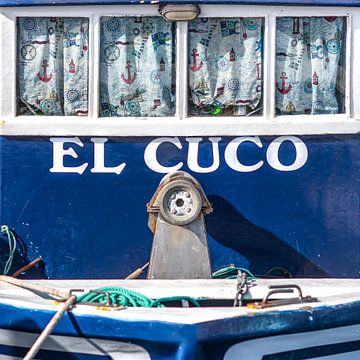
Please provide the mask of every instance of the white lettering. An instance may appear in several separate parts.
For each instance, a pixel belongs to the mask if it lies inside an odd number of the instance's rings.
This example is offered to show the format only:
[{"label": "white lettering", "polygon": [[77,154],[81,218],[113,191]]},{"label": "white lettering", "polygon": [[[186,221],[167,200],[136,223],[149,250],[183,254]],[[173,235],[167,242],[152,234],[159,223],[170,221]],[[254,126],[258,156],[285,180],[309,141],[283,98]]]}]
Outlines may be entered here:
[{"label": "white lettering", "polygon": [[91,140],[94,144],[94,166],[90,171],[93,173],[114,173],[118,175],[122,172],[126,165],[126,163],[123,163],[115,167],[105,167],[105,157],[104,144],[109,140],[106,138],[91,138]]},{"label": "white lettering", "polygon": [[218,169],[220,164],[219,155],[219,146],[218,144],[221,139],[220,137],[210,137],[209,139],[212,144],[212,148],[213,162],[209,167],[200,167],[198,163],[199,144],[202,140],[202,138],[193,137],[191,138],[186,138],[186,140],[189,144],[187,164],[189,169],[197,173],[209,173],[213,172]]},{"label": "white lettering", "polygon": [[79,166],[75,167],[65,167],[63,161],[65,156],[70,156],[73,158],[77,159],[78,155],[72,147],[67,148],[69,149],[64,149],[64,143],[72,143],[82,147],[84,146],[78,137],[71,138],[50,138],[50,140],[53,144],[53,166],[50,170],[50,172],[57,173],[77,173],[81,175],[84,172],[88,165],[88,163],[85,163]]},{"label": "white lettering", "polygon": [[[273,140],[270,144],[267,150],[266,155],[267,161],[271,167],[277,170],[282,171],[294,171],[302,167],[306,162],[308,158],[308,152],[307,148],[305,144],[302,140],[297,137],[293,136],[282,136]],[[280,162],[279,157],[279,151],[281,144],[286,141],[292,142],[295,148],[295,159],[293,163],[289,165],[284,165]]]},{"label": "white lettering", "polygon": [[180,162],[173,166],[164,166],[159,163],[157,159],[157,153],[158,147],[162,144],[167,142],[175,145],[178,149],[182,149],[181,143],[178,137],[170,138],[172,137],[164,137],[155,139],[148,144],[145,150],[144,155],[144,160],[147,166],[152,170],[159,173],[167,173],[179,170],[183,166],[183,162]]},{"label": "white lettering", "polygon": [[264,163],[262,160],[253,165],[244,165],[238,160],[237,153],[238,148],[241,144],[245,142],[249,142],[253,143],[259,147],[259,149],[263,147],[262,143],[259,137],[255,136],[256,137],[240,137],[236,138],[230,142],[226,147],[224,157],[225,157],[225,161],[229,167],[236,171],[241,172],[252,172],[258,170]]}]

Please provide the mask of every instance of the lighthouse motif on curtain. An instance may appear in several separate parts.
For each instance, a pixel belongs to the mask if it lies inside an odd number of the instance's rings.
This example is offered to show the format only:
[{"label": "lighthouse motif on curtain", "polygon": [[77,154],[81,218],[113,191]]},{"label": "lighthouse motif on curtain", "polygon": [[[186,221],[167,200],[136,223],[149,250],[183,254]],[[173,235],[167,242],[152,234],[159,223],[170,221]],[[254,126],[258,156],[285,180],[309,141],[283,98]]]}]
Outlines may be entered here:
[{"label": "lighthouse motif on curtain", "polygon": [[276,34],[276,110],[278,114],[334,114],[344,112],[344,94],[345,86],[344,82],[345,66],[344,58],[345,18],[341,17],[284,17],[277,19]]},{"label": "lighthouse motif on curtain", "polygon": [[262,86],[261,72],[263,60],[262,42],[263,22],[262,18],[229,18],[225,19],[213,18],[202,18],[189,22],[189,64],[190,110],[192,115],[237,115],[240,107],[250,112],[261,113]]},{"label": "lighthouse motif on curtain", "polygon": [[43,18],[39,17],[29,18],[19,17],[17,23],[17,92],[18,102],[17,109],[18,115],[33,115],[37,114],[50,115],[87,115],[88,109],[88,18]]},{"label": "lighthouse motif on curtain", "polygon": [[174,51],[175,43],[175,31],[174,24],[166,21],[160,17],[137,17],[133,18],[115,17],[102,17],[100,23],[101,29],[100,54],[100,116],[107,117],[138,116],[169,116],[174,115],[175,107],[175,73],[174,69],[175,61]]}]

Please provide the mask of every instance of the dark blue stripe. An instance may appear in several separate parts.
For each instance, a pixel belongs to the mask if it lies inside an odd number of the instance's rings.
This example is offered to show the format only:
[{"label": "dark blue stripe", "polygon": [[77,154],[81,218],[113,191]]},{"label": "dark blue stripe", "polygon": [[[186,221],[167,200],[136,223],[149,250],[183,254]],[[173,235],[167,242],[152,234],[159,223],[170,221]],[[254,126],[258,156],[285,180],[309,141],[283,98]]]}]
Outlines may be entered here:
[{"label": "dark blue stripe", "polygon": [[[289,332],[301,332],[312,331],[348,325],[360,324],[360,302],[332,306],[325,306],[313,308],[310,312],[302,309],[277,312],[257,313],[246,316],[226,318],[195,324],[170,323],[158,321],[115,319],[87,314],[76,314],[66,313],[59,322],[53,335],[80,336],[90,338],[102,338],[130,342],[139,345],[139,341],[153,343],[165,343],[175,345],[193,340],[209,342],[246,339],[253,337],[258,337],[285,334]],[[10,305],[0,304],[0,328],[28,332],[40,332],[46,325],[55,313],[50,311],[14,307]]]},{"label": "dark blue stripe", "polygon": [[[70,360],[109,360],[112,358],[108,355],[96,355],[77,353],[71,353],[64,351],[40,350],[36,356],[37,359],[46,360],[65,360],[63,359]],[[2,355],[13,356],[23,358],[26,354],[29,349],[21,347],[13,346],[0,345],[0,360]]]},{"label": "dark blue stripe", "polygon": [[[162,1],[160,0],[159,3],[186,4],[186,3],[203,4],[231,4],[254,5],[289,5],[334,6],[343,6],[348,7],[350,6],[355,7],[360,6],[360,0],[285,0],[230,0],[196,0],[188,1],[180,0]],[[79,0],[14,0],[0,0],[0,6],[6,7],[50,5],[113,5],[120,4],[118,5],[131,4],[140,4],[140,0],[85,0],[87,1]],[[144,4],[150,4],[151,0],[145,0]]]},{"label": "dark blue stripe", "polygon": [[320,357],[330,356],[343,354],[348,352],[352,352],[360,350],[360,341],[351,341],[353,342],[348,342],[317,346],[307,348],[299,349],[277,353],[272,354],[263,356],[262,360],[286,360],[290,359],[293,360],[308,359]]}]

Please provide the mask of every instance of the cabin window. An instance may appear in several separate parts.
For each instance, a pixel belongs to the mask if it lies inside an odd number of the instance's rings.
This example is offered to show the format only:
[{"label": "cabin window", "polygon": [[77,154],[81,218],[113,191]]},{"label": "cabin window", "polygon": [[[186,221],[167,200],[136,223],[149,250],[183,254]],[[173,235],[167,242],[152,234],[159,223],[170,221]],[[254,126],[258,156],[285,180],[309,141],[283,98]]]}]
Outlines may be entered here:
[{"label": "cabin window", "polygon": [[345,48],[346,18],[330,16],[328,17],[282,17],[277,19],[276,26],[276,107],[276,114],[336,114],[345,112]]},{"label": "cabin window", "polygon": [[355,7],[305,6],[274,6],[202,4],[197,18],[189,21],[166,21],[161,15],[158,4],[52,6],[5,7],[1,9],[0,26],[1,58],[0,115],[6,122],[1,129],[6,134],[110,136],[245,136],[284,134],[358,133],[360,114],[360,47],[360,10]]},{"label": "cabin window", "polygon": [[101,30],[100,39],[100,117],[145,116],[172,116],[175,112],[175,23],[168,22],[160,17],[102,17],[100,23]]},{"label": "cabin window", "polygon": [[21,17],[17,21],[17,115],[86,115],[88,111],[88,45],[89,23],[87,18]]},{"label": "cabin window", "polygon": [[191,116],[227,115],[228,116],[262,114],[262,94],[263,82],[262,78],[263,56],[263,19],[259,18],[200,18],[189,23],[189,110]]}]

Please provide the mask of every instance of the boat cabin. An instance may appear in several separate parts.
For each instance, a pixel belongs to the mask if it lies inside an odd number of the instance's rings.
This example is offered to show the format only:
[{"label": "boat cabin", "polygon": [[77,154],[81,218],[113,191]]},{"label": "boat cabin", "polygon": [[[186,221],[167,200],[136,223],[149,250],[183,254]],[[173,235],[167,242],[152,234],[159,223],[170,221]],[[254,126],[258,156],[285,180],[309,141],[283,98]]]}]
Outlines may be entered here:
[{"label": "boat cabin", "polygon": [[26,359],[171,359],[308,359],[347,360],[359,358],[360,196],[360,0],[205,0],[160,2],[156,0],[0,0],[0,251],[0,358],[5,360]]}]

